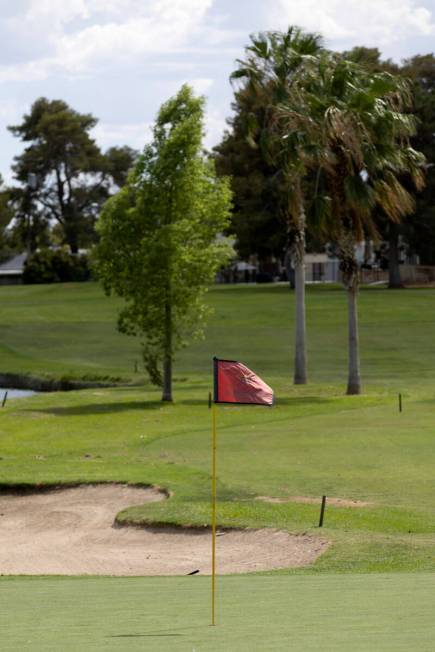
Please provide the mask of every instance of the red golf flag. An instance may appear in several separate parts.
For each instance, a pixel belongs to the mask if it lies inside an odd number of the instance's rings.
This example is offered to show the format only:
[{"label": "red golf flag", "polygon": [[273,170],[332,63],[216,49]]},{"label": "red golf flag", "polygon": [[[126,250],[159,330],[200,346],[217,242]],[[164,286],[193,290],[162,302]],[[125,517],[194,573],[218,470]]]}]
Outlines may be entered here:
[{"label": "red golf flag", "polygon": [[240,362],[228,360],[221,360],[214,357],[214,403],[221,403],[254,404],[270,406],[274,404],[274,392],[264,381],[247,367]]}]

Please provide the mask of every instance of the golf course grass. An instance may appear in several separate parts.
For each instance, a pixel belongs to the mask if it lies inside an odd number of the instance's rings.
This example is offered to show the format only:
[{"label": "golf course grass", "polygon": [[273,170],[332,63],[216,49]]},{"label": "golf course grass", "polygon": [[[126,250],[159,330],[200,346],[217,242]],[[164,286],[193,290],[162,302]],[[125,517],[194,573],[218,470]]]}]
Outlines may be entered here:
[{"label": "golf course grass", "polygon": [[[218,520],[221,527],[272,527],[322,536],[332,544],[310,568],[221,579],[222,627],[209,633],[206,578],[60,579],[1,579],[11,615],[19,602],[28,629],[10,616],[7,649],[120,649],[193,650],[294,649],[369,650],[429,649],[434,627],[428,619],[428,608],[435,591],[435,503],[435,289],[392,291],[380,288],[362,289],[359,299],[363,396],[344,397],[346,378],[346,296],[340,287],[309,287],[307,294],[309,385],[292,386],[293,295],[284,285],[216,287],[207,295],[214,310],[204,339],[181,352],[175,366],[174,404],[160,404],[158,391],[149,385],[141,371],[139,341],[116,333],[117,300],[105,297],[97,283],[0,288],[0,339],[1,371],[59,378],[106,380],[135,384],[48,394],[8,401],[0,414],[0,476],[2,484],[50,484],[117,481],[157,485],[171,491],[170,500],[125,510],[117,516],[120,522],[208,526],[210,522],[210,412],[207,406],[212,356],[242,360],[275,389],[278,400],[274,408],[218,406]],[[321,495],[363,502],[364,506],[350,507],[327,504],[324,528],[317,528]],[[314,497],[319,503],[258,501],[262,498]],[[61,631],[68,631],[71,639],[64,644],[53,643]],[[48,611],[38,620],[35,610],[41,602]],[[264,646],[258,645],[260,629],[266,637]],[[398,411],[398,393],[402,395],[403,412]],[[52,610],[55,625],[47,625]]]},{"label": "golf course grass", "polygon": [[202,652],[289,651],[317,652],[323,650],[338,652],[407,651],[432,652],[435,635],[435,622],[433,615],[434,575],[429,573],[414,574],[332,575],[301,577],[276,577],[236,576],[220,578],[218,582],[218,624],[214,628],[209,625],[209,579],[198,577],[172,578],[71,578],[3,579],[1,585],[3,607],[0,611],[3,652],[61,650],[66,652],[87,651],[125,651]]}]

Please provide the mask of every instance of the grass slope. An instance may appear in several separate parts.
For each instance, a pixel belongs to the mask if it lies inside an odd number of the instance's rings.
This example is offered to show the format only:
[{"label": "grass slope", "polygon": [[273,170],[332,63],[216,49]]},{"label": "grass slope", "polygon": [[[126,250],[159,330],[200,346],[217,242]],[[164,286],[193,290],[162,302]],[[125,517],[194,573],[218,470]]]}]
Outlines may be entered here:
[{"label": "grass slope", "polygon": [[0,612],[0,623],[2,634],[2,652],[60,650],[93,652],[101,650],[201,651],[302,650],[306,652],[324,650],[364,652],[368,650],[399,651],[418,650],[422,652],[432,651],[435,634],[435,622],[433,618],[433,574],[412,574],[344,576],[339,574],[319,577],[229,577],[218,579],[218,625],[209,627],[209,580],[200,577],[188,578],[10,579],[2,581],[3,606]]},{"label": "grass slope", "polygon": [[[152,483],[169,488],[175,495],[168,501],[130,509],[118,515],[121,521],[207,525],[210,521],[210,414],[206,406],[212,355],[240,358],[276,388],[279,401],[274,409],[219,407],[219,523],[224,526],[279,527],[295,532],[317,532],[318,505],[292,503],[272,504],[255,500],[260,495],[279,497],[298,495],[341,497],[370,501],[369,507],[357,509],[328,506],[323,534],[335,542],[308,572],[352,571],[428,570],[435,568],[435,489],[433,432],[435,421],[434,380],[435,344],[431,326],[435,317],[435,290],[386,291],[381,289],[361,291],[361,336],[365,394],[359,398],[342,396],[346,370],[346,305],[344,292],[337,288],[310,288],[307,296],[310,351],[310,373],[314,384],[297,388],[291,385],[291,359],[293,296],[284,286],[215,288],[208,295],[216,310],[205,339],[182,353],[177,364],[176,403],[162,406],[158,392],[148,386],[49,394],[8,402],[0,414],[0,475],[2,483],[45,483],[115,481]],[[104,297],[96,284],[0,288],[1,312],[2,371],[79,376],[85,375],[135,377],[132,371],[138,343],[115,332],[117,302]],[[401,389],[405,410],[398,414],[396,392]]]},{"label": "grass slope", "polygon": [[[117,375],[134,378],[134,362],[140,360],[138,341],[116,333],[116,315],[121,303],[116,299],[105,297],[97,283],[38,286],[0,287],[1,314],[0,325],[1,371],[42,373],[79,376],[88,374]],[[177,376],[209,374],[211,356],[242,358],[260,372],[276,378],[291,379],[294,297],[284,285],[267,286],[226,286],[213,288],[209,294],[209,301],[215,312],[207,330],[205,340],[190,347],[179,355],[176,371]],[[367,382],[385,385],[408,385],[432,380],[435,360],[435,342],[433,335],[435,312],[435,289],[410,290],[393,292],[383,289],[371,289],[360,292],[360,323],[363,375]],[[309,287],[307,295],[307,309],[310,379],[315,382],[346,382],[346,296],[340,287]]]}]

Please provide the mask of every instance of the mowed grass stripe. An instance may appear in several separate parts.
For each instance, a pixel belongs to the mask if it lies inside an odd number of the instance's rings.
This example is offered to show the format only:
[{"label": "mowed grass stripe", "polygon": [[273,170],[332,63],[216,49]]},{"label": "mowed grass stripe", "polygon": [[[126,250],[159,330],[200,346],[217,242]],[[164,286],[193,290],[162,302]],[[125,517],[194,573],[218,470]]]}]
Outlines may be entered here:
[{"label": "mowed grass stripe", "polygon": [[[2,371],[62,374],[75,376],[96,373],[135,378],[134,363],[140,360],[139,342],[116,332],[117,313],[122,304],[118,299],[105,297],[98,283],[40,286],[0,287],[2,311],[0,323],[0,345],[5,347],[2,353]],[[263,374],[291,379],[294,329],[294,295],[285,285],[247,286],[220,286],[211,288],[207,299],[215,312],[206,330],[206,338],[178,354],[175,367],[177,376],[210,374],[210,358],[214,355],[240,358]],[[432,378],[435,364],[435,341],[432,335],[435,318],[435,289],[392,291],[379,288],[362,290],[359,297],[363,378],[366,382],[404,387],[411,381],[420,385]],[[345,292],[337,286],[316,286],[307,288],[308,351],[310,380],[317,382],[345,382],[347,322]]]},{"label": "mowed grass stripe", "polygon": [[45,578],[1,580],[2,604],[0,623],[2,634],[2,652],[59,650],[89,652],[104,650],[150,650],[158,652],[213,651],[309,651],[330,650],[335,652],[400,651],[417,650],[424,652],[432,651],[435,634],[433,607],[435,596],[435,574],[427,573],[402,574],[269,577],[250,576],[218,578],[217,627],[211,627],[209,610],[210,580],[199,576],[180,578]]}]

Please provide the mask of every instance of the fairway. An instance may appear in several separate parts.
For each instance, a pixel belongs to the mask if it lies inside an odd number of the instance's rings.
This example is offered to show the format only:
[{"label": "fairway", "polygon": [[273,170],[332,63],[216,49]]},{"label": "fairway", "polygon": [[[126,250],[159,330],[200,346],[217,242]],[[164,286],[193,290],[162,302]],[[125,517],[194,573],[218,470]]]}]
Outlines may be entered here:
[{"label": "fairway", "polygon": [[[1,313],[0,332],[1,371],[95,378],[110,376],[140,380],[144,375],[134,373],[136,361],[140,367],[140,347],[137,339],[117,333],[116,328],[117,312],[122,304],[120,300],[105,297],[101,287],[94,283],[0,287]],[[180,353],[175,364],[176,379],[185,383],[199,377],[210,385],[211,359],[214,355],[231,359],[240,359],[260,374],[285,382],[285,392],[279,390],[278,395],[291,395],[293,352],[294,295],[285,284],[260,286],[218,286],[211,289],[207,299],[214,312],[207,327],[204,340],[195,343]],[[433,336],[433,325],[435,321],[435,290],[431,288],[393,292],[382,288],[362,289],[359,297],[362,376],[365,386],[397,386],[410,389],[412,384],[432,383],[435,360],[435,342]],[[309,378],[310,383],[346,383],[346,343],[347,331],[346,294],[340,286],[307,287]],[[312,386],[308,384],[307,392],[313,395]]]},{"label": "fairway", "polygon": [[[171,493],[168,500],[129,507],[116,515],[118,524],[210,527],[210,412],[207,406],[212,356],[241,359],[276,390],[276,407],[218,406],[218,525],[229,528],[271,528],[328,541],[330,545],[310,566],[219,578],[219,627],[209,628],[209,581],[200,574],[190,578],[1,578],[1,588],[11,615],[4,611],[2,650],[74,649],[227,650],[321,650],[431,650],[434,633],[432,610],[435,581],[435,390],[434,289],[396,291],[364,289],[360,295],[363,396],[344,396],[346,373],[346,297],[339,287],[308,287],[307,298],[310,384],[298,387],[292,386],[293,296],[285,286],[213,287],[208,296],[214,312],[203,340],[181,352],[175,368],[174,403],[163,405],[140,369],[139,342],[116,333],[117,301],[105,297],[97,284],[0,288],[2,371],[43,376],[118,382],[117,386],[37,395],[8,401],[0,413],[0,467],[2,484],[34,486],[107,482],[155,485]],[[324,527],[318,528],[321,495],[328,495]],[[402,413],[398,406],[398,392],[402,395]]]},{"label": "fairway", "polygon": [[211,627],[208,606],[209,580],[199,577],[180,578],[16,579],[2,581],[2,607],[0,614],[3,652],[60,650],[93,652],[101,650],[174,652],[237,651],[263,650],[317,652],[321,650],[367,652],[371,650],[432,652],[435,635],[433,608],[435,595],[434,574],[339,575],[315,577],[220,577],[218,584],[219,609],[216,627]]}]

